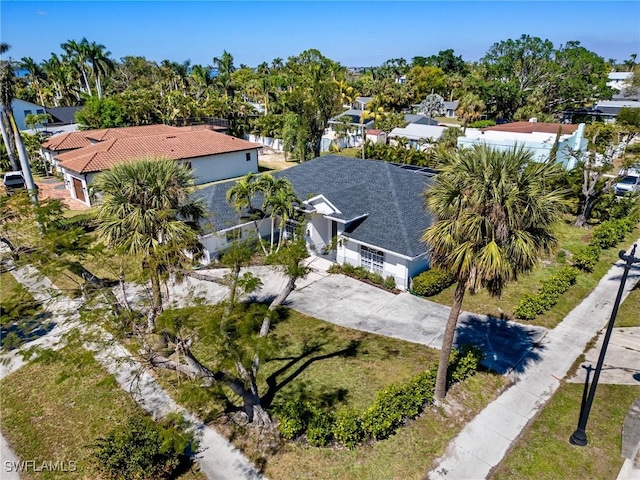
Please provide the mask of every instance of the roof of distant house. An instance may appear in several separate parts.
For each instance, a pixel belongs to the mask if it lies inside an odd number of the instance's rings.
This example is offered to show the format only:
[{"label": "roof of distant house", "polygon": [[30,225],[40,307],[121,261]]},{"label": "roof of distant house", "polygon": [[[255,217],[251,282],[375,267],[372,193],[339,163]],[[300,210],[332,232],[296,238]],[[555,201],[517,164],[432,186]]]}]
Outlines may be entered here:
[{"label": "roof of distant house", "polygon": [[[237,138],[205,129],[196,130],[176,128],[169,132],[161,134],[130,137],[117,137],[57,155],[60,166],[78,173],[86,173],[103,171],[119,163],[147,157],[164,157],[176,160],[193,158],[258,148],[260,145]],[[108,136],[108,132],[103,135]]]},{"label": "roof of distant house", "polygon": [[76,131],[50,137],[47,141],[42,144],[43,148],[54,151],[69,150],[76,149],[91,145],[93,143],[115,138],[131,137],[147,135],[152,135],[182,131],[181,128],[164,125],[149,125],[147,126],[125,127],[105,129],[89,130]]},{"label": "roof of distant house", "polygon": [[46,112],[51,115],[53,121],[48,124],[59,124],[66,125],[75,123],[75,113],[83,107],[77,106],[70,106],[68,107],[56,107],[46,108]]},{"label": "roof of distant house", "polygon": [[436,140],[440,138],[444,132],[448,127],[410,123],[410,124],[403,128],[396,127],[389,133],[389,137],[403,137],[411,140],[430,139]]},{"label": "roof of distant house", "polygon": [[438,121],[434,119],[421,114],[404,114],[404,120],[410,124],[414,124],[429,125],[438,126]]},{"label": "roof of distant house", "polygon": [[[351,123],[361,125],[361,120],[362,110],[352,109],[348,109],[332,118],[329,121],[329,123],[340,123],[342,117],[350,117]],[[373,119],[369,119],[364,122],[366,126],[366,124],[371,124],[375,121]]]},{"label": "roof of distant house", "polygon": [[367,136],[368,135],[379,135],[383,133],[385,133],[381,130],[377,129],[370,129],[366,131]]},{"label": "roof of distant house", "polygon": [[608,79],[611,80],[625,80],[629,79],[633,76],[633,72],[610,72],[608,75]]},{"label": "roof of distant house", "polygon": [[456,110],[458,108],[459,102],[458,100],[454,101],[444,101],[444,105],[446,109]]},{"label": "roof of distant house", "polygon": [[560,127],[562,130],[562,134],[571,134],[578,129],[578,125],[574,124],[547,123],[541,122],[526,122],[522,121],[518,122],[508,123],[484,128],[483,130],[488,131],[514,132],[521,133],[532,133],[536,132],[541,133],[557,133]]},{"label": "roof of distant house", "polygon": [[[290,180],[299,198],[303,200],[321,194],[340,211],[330,217],[346,220],[355,220],[346,225],[345,236],[366,244],[413,258],[425,253],[426,247],[421,238],[424,231],[433,221],[425,210],[423,193],[430,183],[429,177],[415,171],[416,167],[374,160],[367,160],[331,155],[327,155],[273,174],[277,177],[284,177]],[[203,199],[210,216],[203,224],[207,234],[247,222],[226,202],[226,191],[236,183],[232,181],[215,184],[197,191],[195,195]]]},{"label": "roof of distant house", "polygon": [[372,101],[373,99],[373,97],[372,97],[358,96],[360,97],[356,97],[356,101],[366,104]]}]

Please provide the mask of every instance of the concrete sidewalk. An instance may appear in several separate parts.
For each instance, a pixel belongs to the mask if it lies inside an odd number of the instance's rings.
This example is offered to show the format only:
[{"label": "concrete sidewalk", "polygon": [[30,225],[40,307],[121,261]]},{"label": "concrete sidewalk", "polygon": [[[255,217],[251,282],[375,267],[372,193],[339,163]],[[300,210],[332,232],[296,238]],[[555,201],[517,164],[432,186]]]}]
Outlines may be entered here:
[{"label": "concrete sidewalk", "polygon": [[[567,374],[576,358],[583,353],[587,344],[608,322],[619,286],[622,269],[620,261],[608,271],[590,295],[586,298],[555,328],[544,337],[539,348],[539,359],[522,373],[515,375],[517,383],[503,393],[472,420],[448,446],[444,456],[440,458],[435,468],[427,474],[429,479],[451,479],[462,480],[486,478],[494,467],[501,461],[510,447],[518,438],[526,425],[551,397]],[[640,278],[640,268],[635,268],[630,271],[623,299],[631,291]]]}]

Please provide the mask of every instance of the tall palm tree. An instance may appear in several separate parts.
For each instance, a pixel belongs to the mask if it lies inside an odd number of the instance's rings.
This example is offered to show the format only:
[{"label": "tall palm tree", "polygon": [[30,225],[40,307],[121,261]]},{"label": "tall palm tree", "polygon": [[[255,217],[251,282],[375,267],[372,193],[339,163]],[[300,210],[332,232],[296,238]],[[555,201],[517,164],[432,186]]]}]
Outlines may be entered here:
[{"label": "tall palm tree", "polygon": [[553,232],[553,225],[557,221],[565,203],[562,192],[548,190],[549,179],[560,174],[560,167],[554,163],[534,163],[530,152],[517,148],[500,152],[484,145],[451,153],[446,160],[441,172],[425,195],[427,208],[435,218],[435,223],[424,232],[423,239],[429,246],[434,264],[452,272],[457,282],[453,302],[444,335],[435,392],[436,399],[444,399],[447,386],[447,368],[457,323],[466,290],[473,292],[485,287],[491,295],[499,295],[506,283],[517,279],[518,274],[531,270],[543,252],[548,251],[556,242]]},{"label": "tall palm tree", "polygon": [[466,131],[468,124],[479,119],[486,107],[484,102],[477,95],[470,93],[466,93],[460,100],[460,102],[456,110],[456,116],[464,121],[463,131],[463,136]]},{"label": "tall palm tree", "polygon": [[195,255],[202,251],[197,239],[197,223],[204,215],[203,204],[190,196],[194,182],[192,171],[172,160],[160,158],[147,158],[130,163],[120,164],[97,176],[93,183],[94,190],[102,195],[97,209],[98,227],[98,237],[110,247],[118,248],[128,255],[140,257],[142,268],[149,274],[152,295],[147,324],[148,331],[155,329],[155,319],[162,309],[161,280],[166,279],[171,267],[181,268],[191,260],[190,255]]},{"label": "tall palm tree", "polygon": [[[32,200],[37,203],[37,190],[32,175],[28,155],[19,130],[15,121],[12,104],[15,96],[15,82],[14,63],[10,60],[6,60],[0,61],[0,105],[1,109],[0,122],[3,131],[2,133],[8,153],[12,148],[9,139],[9,133],[6,131],[5,122],[13,134],[13,137],[20,162],[20,167],[15,170],[22,170],[26,185]],[[3,47],[5,53],[11,47],[5,43]],[[18,167],[13,156],[12,168]]]},{"label": "tall palm tree", "polygon": [[272,239],[273,237],[273,223],[275,218],[279,218],[279,226],[278,224],[279,234],[278,243],[275,252],[279,252],[284,238],[284,233],[286,222],[296,214],[296,206],[300,203],[293,189],[288,187],[277,190],[273,195],[266,199],[264,204],[266,211],[270,214],[272,221]]},{"label": "tall palm tree", "polygon": [[93,95],[89,81],[87,63],[90,53],[90,44],[86,38],[82,38],[80,42],[73,40],[69,40],[61,44],[61,48],[65,51],[65,58],[81,75],[84,82],[84,87],[87,93],[91,96]]},{"label": "tall palm tree", "polygon": [[91,67],[95,81],[98,98],[102,98],[102,86],[101,77],[105,76],[114,71],[115,69],[115,62],[110,58],[111,52],[104,50],[107,48],[104,45],[91,42],[86,47],[87,60]]},{"label": "tall palm tree", "polygon": [[74,70],[72,66],[59,58],[55,53],[52,53],[50,59],[43,62],[42,66],[48,83],[53,89],[54,93],[53,100],[55,106],[63,105],[64,106],[71,106],[80,100],[80,96],[78,91],[73,89],[74,77]]},{"label": "tall palm tree", "polygon": [[26,78],[29,85],[38,98],[41,106],[46,104],[43,97],[43,81],[45,77],[44,71],[41,66],[30,57],[23,57],[19,63],[20,67],[27,71]]},{"label": "tall palm tree", "polygon": [[1,55],[7,52],[11,47],[11,45],[5,42],[0,42],[0,55]]},{"label": "tall palm tree", "polygon": [[233,56],[224,49],[222,56],[213,58],[213,63],[217,70],[217,76],[216,80],[223,89],[226,97],[233,97],[232,74],[235,70],[233,62]]},{"label": "tall palm tree", "polygon": [[278,178],[268,174],[262,176],[257,182],[257,188],[263,195],[263,199],[262,209],[270,216],[271,222],[270,248],[269,253],[272,253],[274,248],[276,220],[282,212],[289,219],[293,214],[286,205],[287,201],[290,205],[292,209],[296,202],[297,204],[297,199],[291,183],[288,179],[282,177]]}]

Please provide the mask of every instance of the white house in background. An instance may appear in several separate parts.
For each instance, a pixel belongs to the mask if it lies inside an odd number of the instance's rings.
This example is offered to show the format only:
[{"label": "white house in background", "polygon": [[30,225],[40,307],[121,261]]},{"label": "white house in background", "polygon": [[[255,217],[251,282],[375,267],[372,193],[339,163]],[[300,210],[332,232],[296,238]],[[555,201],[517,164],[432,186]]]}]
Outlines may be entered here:
[{"label": "white house in background", "polygon": [[407,139],[409,147],[424,150],[429,149],[429,143],[433,143],[439,140],[442,136],[447,127],[429,125],[415,124],[412,123],[403,128],[396,127],[389,133],[388,137],[391,144],[397,144],[397,139],[402,138]]},{"label": "white house in background", "polygon": [[370,129],[366,131],[366,138],[365,136],[366,141],[374,143],[386,143],[387,135],[384,131],[376,129]]},{"label": "white house in background", "polygon": [[373,99],[373,97],[356,97],[356,98],[351,107],[353,109],[362,111],[367,109],[369,104]]},{"label": "white house in background", "polygon": [[608,75],[608,80],[606,85],[615,90],[619,92],[626,88],[630,87],[631,80],[633,76],[633,72],[610,72]]},{"label": "white house in background", "polygon": [[[347,263],[387,277],[392,275],[398,289],[408,290],[411,278],[430,267],[426,245],[421,240],[422,233],[432,222],[425,210],[423,193],[430,183],[432,174],[428,170],[408,165],[399,165],[381,161],[327,155],[273,174],[290,180],[299,198],[304,200],[302,207],[309,217],[304,236],[310,252],[341,264]],[[254,223],[245,212],[238,214],[226,201],[226,192],[235,182],[220,182],[198,190],[195,195],[204,200],[209,216],[202,224],[204,232],[201,241],[205,248],[205,261],[215,260],[235,239],[269,235],[269,220]],[[284,235],[293,235],[297,226],[290,222],[285,228]],[[333,242],[337,250],[328,250]]]},{"label": "white house in background", "polygon": [[[163,157],[182,162],[192,169],[197,185],[258,172],[258,145],[250,142],[206,129],[168,127],[169,131],[160,126],[159,130],[166,130],[162,133],[136,135],[132,132],[111,132],[107,130],[89,132],[84,138],[90,145],[55,154],[53,159],[63,176],[66,186],[72,197],[91,205],[90,185],[95,175],[115,165],[147,157]],[[72,141],[68,139],[54,147],[60,149],[70,146]],[[78,135],[71,134],[66,135],[73,135],[73,141],[82,142]],[[47,143],[48,148],[54,148],[53,143]]]},{"label": "white house in background", "polygon": [[[33,115],[46,113],[46,107],[30,102],[16,98],[14,98],[12,102],[13,115],[18,129],[21,130],[26,130],[30,128],[25,122],[27,115],[33,114]],[[0,112],[4,109],[0,106]]]},{"label": "white house in background", "polygon": [[[464,136],[458,137],[457,142],[458,148],[466,148],[479,144],[484,144],[500,150],[512,149],[516,146],[521,146],[532,152],[534,161],[547,161],[557,139],[558,146],[555,160],[563,165],[565,169],[570,170],[576,165],[577,161],[572,152],[585,152],[587,147],[587,139],[584,138],[585,124],[564,124],[530,122],[516,122],[480,129],[467,129]],[[559,129],[561,133],[558,138]]]},{"label": "white house in background", "polygon": [[457,118],[456,111],[459,105],[459,101],[446,101],[444,102],[445,108],[445,116],[448,118]]},{"label": "white house in background", "polygon": [[[341,148],[358,147],[362,145],[363,137],[363,128],[365,131],[373,128],[374,123],[374,119],[368,119],[362,123],[362,110],[354,109],[349,109],[330,119],[321,140],[321,152],[329,151],[332,144],[336,144]],[[349,131],[345,134],[338,131],[337,125],[341,125],[345,120],[350,127]]]}]

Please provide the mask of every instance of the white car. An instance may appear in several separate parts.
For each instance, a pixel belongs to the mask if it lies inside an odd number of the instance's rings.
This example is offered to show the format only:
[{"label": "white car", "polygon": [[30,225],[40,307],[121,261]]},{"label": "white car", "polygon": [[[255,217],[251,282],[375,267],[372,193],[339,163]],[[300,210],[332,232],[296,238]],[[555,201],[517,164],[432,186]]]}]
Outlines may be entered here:
[{"label": "white car", "polygon": [[627,193],[640,192],[640,171],[635,169],[628,169],[625,174],[624,170],[620,172],[623,176],[620,181],[617,182],[614,187],[616,196],[617,195],[621,196]]}]

